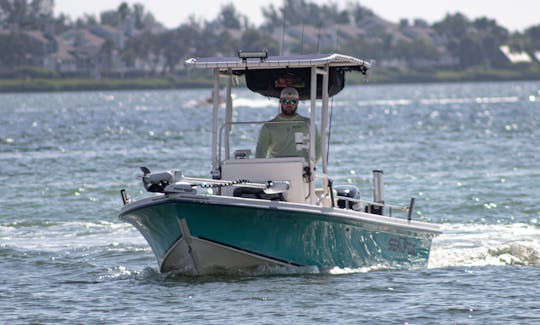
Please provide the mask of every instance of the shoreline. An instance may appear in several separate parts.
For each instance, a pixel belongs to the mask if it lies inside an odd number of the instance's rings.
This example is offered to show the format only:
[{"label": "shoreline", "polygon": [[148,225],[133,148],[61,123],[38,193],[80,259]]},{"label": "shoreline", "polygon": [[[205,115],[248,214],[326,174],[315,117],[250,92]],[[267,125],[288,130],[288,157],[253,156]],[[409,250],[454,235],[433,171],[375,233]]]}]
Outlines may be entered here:
[{"label": "shoreline", "polygon": [[[0,79],[0,93],[60,92],[75,91],[141,90],[178,89],[186,89],[207,88],[212,86],[212,79],[208,78],[183,76],[183,78],[154,77],[144,78],[129,78],[125,79],[115,78],[92,79],[80,78],[22,78]],[[413,72],[407,73],[390,71],[381,69],[369,76],[367,80],[369,84],[398,84],[431,83],[480,82],[540,81],[540,73],[535,71],[525,72],[506,70],[466,71],[451,71]],[[347,82],[351,84],[360,84],[365,83],[365,77],[347,78]]]}]

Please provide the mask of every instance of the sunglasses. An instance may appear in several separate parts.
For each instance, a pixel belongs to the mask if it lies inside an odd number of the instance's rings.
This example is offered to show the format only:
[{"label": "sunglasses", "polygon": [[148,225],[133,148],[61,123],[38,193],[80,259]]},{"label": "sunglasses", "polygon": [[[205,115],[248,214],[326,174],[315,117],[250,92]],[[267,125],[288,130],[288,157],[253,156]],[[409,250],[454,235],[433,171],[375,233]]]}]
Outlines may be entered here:
[{"label": "sunglasses", "polygon": [[294,105],[297,104],[298,100],[294,99],[281,99],[281,102],[284,104],[290,104]]}]

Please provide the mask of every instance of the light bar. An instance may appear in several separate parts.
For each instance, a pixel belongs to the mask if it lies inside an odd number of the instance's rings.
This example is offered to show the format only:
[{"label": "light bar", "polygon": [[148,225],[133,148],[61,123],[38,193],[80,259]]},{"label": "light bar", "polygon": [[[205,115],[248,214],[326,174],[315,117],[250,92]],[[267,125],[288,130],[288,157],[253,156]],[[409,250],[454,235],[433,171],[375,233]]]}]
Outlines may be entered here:
[{"label": "light bar", "polygon": [[266,50],[256,51],[244,51],[240,50],[239,52],[238,50],[238,57],[242,59],[242,60],[246,60],[250,58],[257,58],[263,61],[268,57],[268,53]]}]

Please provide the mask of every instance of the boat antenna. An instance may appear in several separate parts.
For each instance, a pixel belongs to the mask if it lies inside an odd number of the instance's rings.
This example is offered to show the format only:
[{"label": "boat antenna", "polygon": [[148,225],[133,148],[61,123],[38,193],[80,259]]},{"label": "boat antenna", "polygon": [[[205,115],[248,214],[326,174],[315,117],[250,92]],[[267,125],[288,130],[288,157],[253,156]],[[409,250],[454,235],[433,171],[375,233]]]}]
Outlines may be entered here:
[{"label": "boat antenna", "polygon": [[285,35],[286,23],[285,8],[283,8],[282,11],[282,29],[281,46],[281,56],[283,56],[285,44]]},{"label": "boat antenna", "polygon": [[301,54],[303,54],[304,46],[304,29],[305,25],[302,21],[302,26],[301,41]]},{"label": "boat antenna", "polygon": [[326,160],[328,165],[329,157],[330,144],[331,140],[332,128],[333,102],[334,97],[332,95],[331,99],[330,108],[329,125],[328,136],[327,145],[327,149],[326,153],[327,155]]},{"label": "boat antenna", "polygon": [[318,35],[317,42],[317,52],[320,53],[320,49],[321,33],[322,21],[319,22],[317,37]]},{"label": "boat antenna", "polygon": [[336,29],[335,36],[336,34],[335,39],[335,50],[338,51],[339,51],[339,34]]}]

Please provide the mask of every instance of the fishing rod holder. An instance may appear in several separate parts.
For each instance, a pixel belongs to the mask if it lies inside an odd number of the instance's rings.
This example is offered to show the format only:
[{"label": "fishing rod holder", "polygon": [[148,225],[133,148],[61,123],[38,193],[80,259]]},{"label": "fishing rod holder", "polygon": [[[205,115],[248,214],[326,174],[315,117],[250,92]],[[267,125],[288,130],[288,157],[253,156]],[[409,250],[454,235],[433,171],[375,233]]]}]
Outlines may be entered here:
[{"label": "fishing rod holder", "polygon": [[412,216],[414,208],[415,202],[415,198],[413,198],[415,197],[411,198],[410,203],[408,210],[408,213],[407,220],[410,221],[412,220]]},{"label": "fishing rod holder", "polygon": [[[374,197],[373,201],[380,204],[384,205],[384,189],[383,170],[373,170],[373,191]],[[382,215],[383,213],[383,206],[375,205],[371,207],[371,211],[372,213]]]}]

